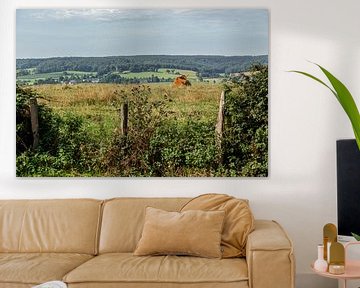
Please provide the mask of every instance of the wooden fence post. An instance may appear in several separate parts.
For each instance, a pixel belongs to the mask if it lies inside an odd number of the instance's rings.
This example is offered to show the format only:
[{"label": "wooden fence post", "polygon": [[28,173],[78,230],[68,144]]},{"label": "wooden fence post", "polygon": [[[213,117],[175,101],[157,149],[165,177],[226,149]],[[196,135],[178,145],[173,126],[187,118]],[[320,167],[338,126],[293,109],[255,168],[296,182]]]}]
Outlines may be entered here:
[{"label": "wooden fence post", "polygon": [[120,129],[121,135],[126,136],[128,132],[128,103],[122,103],[120,109]]},{"label": "wooden fence post", "polygon": [[218,149],[219,153],[219,162],[221,163],[223,162],[222,153],[222,139],[224,126],[224,122],[225,102],[225,92],[224,89],[221,93],[219,105],[219,108],[217,121],[215,129],[215,137],[216,145]]},{"label": "wooden fence post", "polygon": [[218,116],[215,131],[218,144],[221,146],[221,141],[223,132],[224,124],[224,120],[225,102],[225,91],[222,91],[220,98]]},{"label": "wooden fence post", "polygon": [[33,138],[33,143],[32,148],[36,150],[39,144],[39,127],[38,114],[38,110],[37,99],[35,98],[31,98],[30,101],[30,110],[31,122],[31,126]]}]

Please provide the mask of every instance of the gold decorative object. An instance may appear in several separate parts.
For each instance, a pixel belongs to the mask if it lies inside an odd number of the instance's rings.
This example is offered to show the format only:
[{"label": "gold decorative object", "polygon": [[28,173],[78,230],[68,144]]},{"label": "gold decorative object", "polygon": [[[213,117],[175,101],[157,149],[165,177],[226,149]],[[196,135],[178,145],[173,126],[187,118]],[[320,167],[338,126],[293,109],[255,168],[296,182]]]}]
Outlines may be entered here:
[{"label": "gold decorative object", "polygon": [[327,223],[323,228],[323,235],[324,253],[324,259],[328,261],[328,263],[330,263],[328,257],[328,245],[332,243],[337,242],[337,228],[334,224],[330,223]]},{"label": "gold decorative object", "polygon": [[331,244],[330,249],[330,258],[329,269],[329,273],[336,274],[343,274],[345,271],[345,250],[344,246],[341,243],[335,242]]},{"label": "gold decorative object", "polygon": [[338,265],[333,264],[329,265],[329,273],[332,274],[336,275],[340,275],[345,273],[345,266],[343,265]]}]

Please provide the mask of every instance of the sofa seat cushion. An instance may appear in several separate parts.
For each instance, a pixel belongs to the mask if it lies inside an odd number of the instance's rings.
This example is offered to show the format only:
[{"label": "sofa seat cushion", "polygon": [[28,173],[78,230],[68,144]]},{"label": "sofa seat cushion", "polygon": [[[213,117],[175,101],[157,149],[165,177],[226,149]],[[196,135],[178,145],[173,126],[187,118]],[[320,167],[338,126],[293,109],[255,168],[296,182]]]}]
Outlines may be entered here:
[{"label": "sofa seat cushion", "polygon": [[59,253],[0,253],[0,285],[5,283],[32,284],[38,284],[49,281],[56,280],[62,280],[63,276],[78,266],[92,258],[93,256],[85,254]]},{"label": "sofa seat cushion", "polygon": [[131,283],[143,283],[145,286],[150,283],[195,283],[226,283],[243,282],[247,285],[248,276],[247,265],[244,259],[209,259],[197,257],[181,256],[135,256],[130,253],[111,253],[98,256],[78,267],[64,277],[64,281],[71,284],[80,283],[99,283],[103,282],[114,283],[118,282]]}]

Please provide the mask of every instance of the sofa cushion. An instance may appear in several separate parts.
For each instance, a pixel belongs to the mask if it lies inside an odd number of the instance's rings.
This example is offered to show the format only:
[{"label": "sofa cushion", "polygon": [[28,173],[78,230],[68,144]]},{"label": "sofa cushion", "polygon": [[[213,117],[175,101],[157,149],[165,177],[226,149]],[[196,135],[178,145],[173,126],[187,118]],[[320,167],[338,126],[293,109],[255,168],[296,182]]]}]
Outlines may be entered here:
[{"label": "sofa cushion", "polygon": [[33,253],[46,252],[95,254],[97,250],[97,241],[101,210],[102,201],[87,199],[66,199],[62,200],[0,200],[0,252],[22,252]]},{"label": "sofa cushion", "polygon": [[141,236],[144,222],[145,210],[148,206],[169,211],[179,211],[184,204],[189,201],[189,198],[118,198],[105,201],[104,206],[102,219],[100,240],[99,247],[99,253],[133,252]]},{"label": "sofa cushion", "polygon": [[247,281],[248,277],[246,260],[242,259],[212,259],[184,256],[134,256],[130,253],[111,253],[98,256],[78,267],[64,277],[64,281],[68,283],[89,283],[104,282],[143,283],[198,283],[205,282],[209,283],[214,282],[219,283]]},{"label": "sofa cushion", "polygon": [[221,242],[223,253],[222,258],[243,257],[246,255],[246,243],[248,234],[254,230],[254,218],[248,204],[248,200],[237,199],[231,196],[223,194],[203,194],[191,200],[182,207],[181,211],[196,210],[205,210],[214,211],[222,210],[226,212]]},{"label": "sofa cushion", "polygon": [[85,254],[59,253],[0,253],[0,286],[4,283],[33,284],[38,284],[54,280],[61,280],[63,276],[72,270],[93,257],[93,256]]},{"label": "sofa cushion", "polygon": [[150,207],[147,206],[144,226],[141,238],[133,255],[141,256],[148,255],[189,255],[212,258],[221,258],[221,248],[220,250],[221,235],[225,213],[224,211],[209,211],[193,210],[182,212],[170,212]]}]

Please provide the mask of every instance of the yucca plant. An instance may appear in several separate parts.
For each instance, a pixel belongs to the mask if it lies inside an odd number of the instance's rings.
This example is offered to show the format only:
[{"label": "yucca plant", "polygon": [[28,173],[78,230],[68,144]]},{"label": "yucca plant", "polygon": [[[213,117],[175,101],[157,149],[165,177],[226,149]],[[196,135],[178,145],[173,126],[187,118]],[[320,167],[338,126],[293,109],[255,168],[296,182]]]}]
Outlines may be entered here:
[{"label": "yucca plant", "polygon": [[[320,83],[329,89],[335,96],[343,108],[349,119],[352,125],[355,137],[359,149],[360,151],[360,115],[354,99],[349,91],[344,84],[328,71],[325,68],[315,63],[314,64],[318,66],[325,75],[331,84],[333,86],[331,87],[324,82],[318,78],[308,73],[301,71],[294,70],[289,72],[299,73],[306,76]],[[354,238],[358,241],[360,241],[360,235],[353,233],[351,233]]]},{"label": "yucca plant", "polygon": [[320,83],[329,89],[335,96],[343,108],[349,119],[351,123],[359,150],[360,150],[360,116],[359,111],[353,98],[351,94],[344,84],[328,71],[325,68],[315,63],[314,64],[318,66],[325,75],[331,84],[331,86],[327,84],[318,78],[308,73],[301,71],[294,70],[289,72],[299,73],[306,76]]}]

